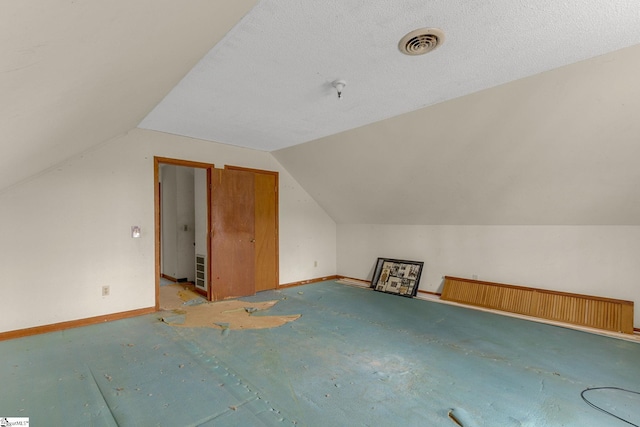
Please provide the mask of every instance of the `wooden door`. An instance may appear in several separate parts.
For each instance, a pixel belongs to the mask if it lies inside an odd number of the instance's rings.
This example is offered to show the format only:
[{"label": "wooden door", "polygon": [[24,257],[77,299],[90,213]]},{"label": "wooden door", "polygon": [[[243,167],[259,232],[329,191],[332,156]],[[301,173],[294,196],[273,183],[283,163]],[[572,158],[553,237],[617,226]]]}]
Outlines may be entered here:
[{"label": "wooden door", "polygon": [[255,175],[255,222],[256,244],[255,262],[256,284],[256,292],[267,290],[276,289],[278,285],[278,199],[277,195],[278,177],[277,172],[266,172],[254,171]]},{"label": "wooden door", "polygon": [[246,296],[255,294],[255,181],[253,173],[238,170],[214,169],[211,185],[211,197],[212,223],[210,264],[211,268],[211,299],[215,301],[235,297]]},{"label": "wooden door", "polygon": [[256,292],[260,291],[276,289],[279,283],[279,269],[278,228],[278,196],[279,176],[278,172],[246,168],[228,165],[224,169],[251,172],[255,178],[255,236],[256,240],[255,257],[255,264]]}]

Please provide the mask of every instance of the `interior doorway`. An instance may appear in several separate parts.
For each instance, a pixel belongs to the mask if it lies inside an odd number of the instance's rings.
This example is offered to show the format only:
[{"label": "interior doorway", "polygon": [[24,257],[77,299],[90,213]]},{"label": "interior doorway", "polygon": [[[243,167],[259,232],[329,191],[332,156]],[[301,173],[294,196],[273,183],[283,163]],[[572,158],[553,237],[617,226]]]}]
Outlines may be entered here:
[{"label": "interior doorway", "polygon": [[[156,309],[160,309],[160,286],[162,278],[171,282],[187,282],[194,285],[198,282],[197,261],[199,257],[209,260],[209,244],[208,237],[210,228],[209,197],[209,188],[211,164],[156,157],[154,164],[155,198],[155,245],[156,267],[155,271],[156,285]],[[206,277],[202,277],[200,293],[207,295]],[[206,262],[201,276],[207,276],[207,267]]]},{"label": "interior doorway", "polygon": [[[193,169],[191,180],[195,177],[194,198],[202,203],[205,208],[194,208],[200,218],[193,221],[200,224],[192,240],[194,247],[188,278],[195,285],[195,289],[206,295],[208,300],[213,301],[234,297],[251,295],[259,291],[277,288],[279,282],[278,273],[278,172],[227,166],[223,169],[216,169],[213,164],[158,157],[154,159],[155,203],[156,310],[160,309],[160,284],[167,255],[163,242],[172,240],[163,235],[163,221],[167,220],[163,208],[169,201],[162,197],[163,186],[167,183],[161,183],[161,170],[168,166]],[[177,222],[177,229],[182,234],[192,227],[183,220]],[[204,182],[198,190],[198,175],[204,178]],[[172,279],[185,279],[176,276]]]}]

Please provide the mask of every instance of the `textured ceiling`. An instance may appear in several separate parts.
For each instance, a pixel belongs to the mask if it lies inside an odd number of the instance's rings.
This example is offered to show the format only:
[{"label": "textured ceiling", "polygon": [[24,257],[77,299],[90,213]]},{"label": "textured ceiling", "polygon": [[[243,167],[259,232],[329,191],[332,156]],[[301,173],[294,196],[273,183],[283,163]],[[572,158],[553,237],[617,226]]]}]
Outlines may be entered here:
[{"label": "textured ceiling", "polygon": [[[390,1],[190,0],[110,0],[4,0],[0,18],[0,191],[55,167],[67,159],[139,127],[269,151],[337,223],[436,224],[640,224],[640,143],[640,2],[619,0],[508,1]],[[447,34],[443,46],[421,58],[400,55],[396,43],[406,32],[421,27],[439,27]],[[330,83],[340,77],[348,82],[340,101]]]},{"label": "textured ceiling", "polygon": [[[435,0],[400,0],[392,1],[330,0],[319,2],[303,2],[295,0],[262,0],[212,49],[141,123],[139,127],[257,149],[271,151],[324,137],[538,73],[640,43],[640,2],[633,0],[541,0],[537,1],[489,0],[482,2]],[[406,32],[423,27],[437,27],[444,31],[447,39],[441,47],[424,56],[410,57],[401,54],[397,48],[398,41]],[[330,83],[339,78],[348,82],[340,101]]]},{"label": "textured ceiling", "polygon": [[640,44],[628,48],[452,100],[366,126],[273,152],[275,157],[338,223],[367,224],[490,225],[640,225],[640,119]]},{"label": "textured ceiling", "polygon": [[184,2],[169,0],[114,0],[104,1],[82,0],[1,0],[0,16],[0,191],[10,186],[55,166],[68,158],[133,129],[171,89],[255,4],[257,0],[191,0]]}]

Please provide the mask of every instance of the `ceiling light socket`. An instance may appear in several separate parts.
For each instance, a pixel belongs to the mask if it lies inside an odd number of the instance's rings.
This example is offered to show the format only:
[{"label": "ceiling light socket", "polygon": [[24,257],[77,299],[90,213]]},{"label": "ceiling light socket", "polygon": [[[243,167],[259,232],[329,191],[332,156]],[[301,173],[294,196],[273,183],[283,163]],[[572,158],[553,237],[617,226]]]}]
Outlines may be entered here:
[{"label": "ceiling light socket", "polygon": [[340,79],[339,80],[335,80],[332,84],[332,86],[336,89],[339,100],[340,99],[342,98],[342,94],[343,90],[346,85],[346,83],[344,80]]}]

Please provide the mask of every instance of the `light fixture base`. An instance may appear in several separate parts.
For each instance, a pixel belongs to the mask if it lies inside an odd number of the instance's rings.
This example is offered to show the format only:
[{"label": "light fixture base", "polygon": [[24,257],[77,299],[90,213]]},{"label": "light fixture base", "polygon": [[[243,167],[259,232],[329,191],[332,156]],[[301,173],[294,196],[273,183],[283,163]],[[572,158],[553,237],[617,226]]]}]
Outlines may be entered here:
[{"label": "light fixture base", "polygon": [[340,79],[333,82],[332,81],[332,86],[336,89],[338,97],[340,100],[342,97],[342,93],[346,84],[346,82],[344,80]]}]

